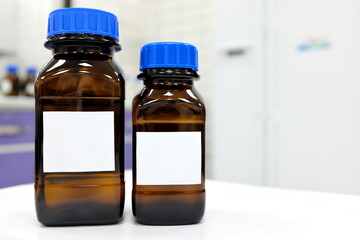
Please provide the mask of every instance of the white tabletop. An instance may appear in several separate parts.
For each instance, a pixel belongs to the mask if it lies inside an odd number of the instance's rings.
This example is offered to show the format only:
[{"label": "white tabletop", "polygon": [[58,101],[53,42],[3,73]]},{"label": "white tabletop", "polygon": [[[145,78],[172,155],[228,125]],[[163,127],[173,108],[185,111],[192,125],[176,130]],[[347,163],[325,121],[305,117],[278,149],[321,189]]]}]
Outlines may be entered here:
[{"label": "white tabletop", "polygon": [[24,185],[2,189],[0,191],[0,240],[25,240],[42,239],[46,240],[99,239],[107,240],[114,239],[168,239],[180,239],[184,240],[195,239],[199,240],[204,239],[238,239],[242,240],[253,239],[267,240],[272,239],[284,239],[288,240],[299,239],[305,240],[314,239],[318,240],[323,239],[360,239],[360,196],[355,196],[324,193],[277,189],[207,180],[207,205],[204,219],[200,224],[177,226],[148,226],[135,223],[131,210],[131,184],[127,184],[127,192],[124,215],[124,219],[116,225],[64,227],[45,227],[37,222],[34,208],[33,185]]}]

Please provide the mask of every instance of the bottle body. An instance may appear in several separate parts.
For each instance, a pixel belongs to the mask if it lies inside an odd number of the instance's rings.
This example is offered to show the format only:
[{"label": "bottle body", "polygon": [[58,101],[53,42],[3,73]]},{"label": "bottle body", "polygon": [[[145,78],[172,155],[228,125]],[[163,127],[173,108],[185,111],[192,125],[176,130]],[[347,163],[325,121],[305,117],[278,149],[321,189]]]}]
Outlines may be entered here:
[{"label": "bottle body", "polygon": [[109,56],[88,49],[83,44],[78,47],[71,46],[73,53],[69,53],[69,48],[60,49],[39,74],[35,86],[36,112],[36,124],[35,155],[36,162],[35,197],[38,220],[45,225],[65,225],[108,224],[117,222],[122,218],[124,203],[124,88],[124,82],[121,72]]},{"label": "bottle body", "polygon": [[205,108],[199,95],[193,86],[193,80],[178,78],[178,76],[170,76],[163,78],[154,78],[150,77],[144,79],[145,87],[140,94],[135,97],[133,103],[133,189],[132,198],[133,214],[139,223],[154,225],[190,224],[199,222],[203,218],[205,207]]},{"label": "bottle body", "polygon": [[20,88],[20,84],[19,79],[17,73],[17,67],[13,67],[14,69],[10,68],[13,66],[10,66],[8,70],[8,72],[4,78],[1,83],[1,92],[6,96],[18,96],[19,94]]},{"label": "bottle body", "polygon": [[27,70],[27,74],[25,79],[23,83],[21,88],[22,92],[22,94],[29,97],[33,97],[34,95],[34,83],[36,76],[36,69],[34,68],[30,68],[30,66]]}]

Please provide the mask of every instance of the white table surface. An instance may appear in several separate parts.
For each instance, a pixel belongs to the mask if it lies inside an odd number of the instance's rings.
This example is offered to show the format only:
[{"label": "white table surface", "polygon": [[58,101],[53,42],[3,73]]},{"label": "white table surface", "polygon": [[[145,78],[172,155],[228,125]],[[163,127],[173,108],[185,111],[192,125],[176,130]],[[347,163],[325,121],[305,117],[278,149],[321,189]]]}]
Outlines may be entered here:
[{"label": "white table surface", "polygon": [[[106,240],[115,239],[119,240],[124,239],[180,239],[184,240],[195,239],[199,240],[204,239],[238,239],[242,240],[253,239],[284,239],[288,240],[297,239],[307,240],[312,239],[320,240],[325,239],[360,239],[360,196],[278,189],[207,180],[207,205],[204,219],[200,224],[177,226],[149,226],[137,224],[134,220],[131,211],[131,181],[127,181],[127,191],[124,218],[120,223],[114,225],[94,226],[59,227],[45,227],[38,223],[35,216],[33,185],[29,184],[0,189],[0,240],[31,240],[35,239],[54,240],[64,240],[101,239]],[[131,177],[129,172],[127,178]]]}]

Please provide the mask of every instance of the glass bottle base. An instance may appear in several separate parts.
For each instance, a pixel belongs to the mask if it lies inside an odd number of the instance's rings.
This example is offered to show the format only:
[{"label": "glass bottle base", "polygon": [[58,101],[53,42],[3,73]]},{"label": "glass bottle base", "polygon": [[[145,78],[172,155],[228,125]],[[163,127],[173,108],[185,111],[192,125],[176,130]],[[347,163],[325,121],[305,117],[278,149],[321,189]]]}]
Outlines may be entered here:
[{"label": "glass bottle base", "polygon": [[[142,197],[142,201],[133,202],[133,213],[137,222],[141,224],[150,225],[181,225],[194,224],[200,222],[203,217],[205,210],[205,192],[196,194],[196,201],[191,201],[188,196],[181,196],[174,194],[169,198],[178,199],[176,200],[166,200],[152,201],[151,196]],[[192,199],[195,196],[191,196]],[[159,196],[155,196],[156,198]]]}]

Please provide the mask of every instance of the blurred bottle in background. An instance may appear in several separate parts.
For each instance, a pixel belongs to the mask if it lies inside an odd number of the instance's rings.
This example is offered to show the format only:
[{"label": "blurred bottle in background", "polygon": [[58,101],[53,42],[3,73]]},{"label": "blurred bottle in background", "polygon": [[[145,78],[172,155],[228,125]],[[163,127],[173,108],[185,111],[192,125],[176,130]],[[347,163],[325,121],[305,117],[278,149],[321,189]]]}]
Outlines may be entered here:
[{"label": "blurred bottle in background", "polygon": [[18,68],[18,66],[14,64],[8,64],[6,67],[6,73],[5,77],[1,80],[1,93],[6,96],[18,96],[19,94],[20,87],[19,87]]},{"label": "blurred bottle in background", "polygon": [[24,81],[22,85],[23,85],[22,89],[23,93],[23,95],[28,96],[34,96],[34,83],[36,76],[37,71],[35,67],[34,66],[30,66],[26,68],[26,76]]}]

